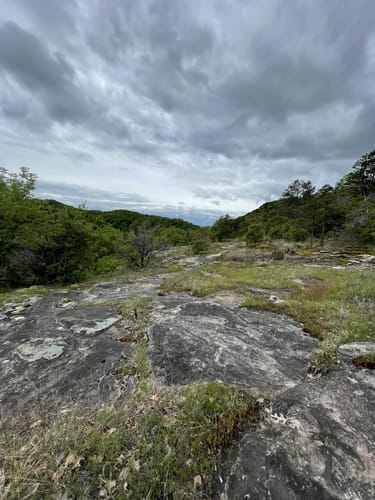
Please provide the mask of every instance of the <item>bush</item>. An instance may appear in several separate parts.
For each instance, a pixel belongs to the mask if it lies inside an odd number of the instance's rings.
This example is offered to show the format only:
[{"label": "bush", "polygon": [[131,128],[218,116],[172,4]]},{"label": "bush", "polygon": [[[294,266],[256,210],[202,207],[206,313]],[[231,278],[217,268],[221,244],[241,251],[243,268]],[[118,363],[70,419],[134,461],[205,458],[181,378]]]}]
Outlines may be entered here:
[{"label": "bush", "polygon": [[249,247],[253,247],[257,246],[257,244],[263,241],[264,234],[262,225],[258,224],[251,224],[248,228],[247,232],[245,236],[246,245]]},{"label": "bush", "polygon": [[108,255],[100,258],[98,260],[96,264],[96,272],[100,274],[104,274],[114,272],[122,263],[123,265],[123,261],[117,257]]},{"label": "bush", "polygon": [[291,226],[288,231],[287,235],[287,239],[290,241],[294,241],[299,242],[305,241],[309,238],[309,234],[307,230],[300,226]]},{"label": "bush", "polygon": [[194,239],[191,244],[191,248],[194,255],[197,255],[202,253],[208,251],[209,246],[206,240],[198,237]]},{"label": "bush", "polygon": [[280,261],[285,259],[285,251],[281,248],[274,247],[273,250],[272,254],[272,258],[277,261]]}]

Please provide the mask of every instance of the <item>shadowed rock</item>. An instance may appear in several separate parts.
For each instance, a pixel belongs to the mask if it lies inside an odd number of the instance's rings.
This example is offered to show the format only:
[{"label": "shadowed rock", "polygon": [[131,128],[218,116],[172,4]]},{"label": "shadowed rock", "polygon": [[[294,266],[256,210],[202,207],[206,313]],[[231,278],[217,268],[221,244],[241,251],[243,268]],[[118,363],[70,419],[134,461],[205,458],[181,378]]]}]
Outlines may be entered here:
[{"label": "shadowed rock", "polygon": [[193,300],[187,297],[166,299],[154,313],[155,322],[149,330],[150,344],[149,352],[154,374],[166,384],[184,384],[194,381],[211,381],[216,380],[259,391],[269,391],[275,393],[295,385],[303,381],[310,355],[317,346],[317,341],[304,333],[300,324],[290,319],[270,312],[250,310],[238,308],[231,309],[212,300]]},{"label": "shadowed rock", "polygon": [[345,371],[332,372],[326,376],[295,387],[278,398],[266,414],[264,424],[258,431],[246,434],[235,448],[231,458],[222,475],[221,499],[258,499],[285,500],[348,499],[372,500],[375,496],[375,429],[373,423],[375,411],[375,378],[370,371]]}]

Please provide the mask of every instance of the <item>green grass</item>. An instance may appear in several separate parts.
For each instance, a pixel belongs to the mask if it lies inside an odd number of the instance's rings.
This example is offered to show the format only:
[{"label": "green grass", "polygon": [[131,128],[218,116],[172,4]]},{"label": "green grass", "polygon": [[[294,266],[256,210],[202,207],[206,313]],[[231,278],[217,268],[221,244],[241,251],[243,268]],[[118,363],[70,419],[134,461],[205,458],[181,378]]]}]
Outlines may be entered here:
[{"label": "green grass", "polygon": [[[246,286],[272,289],[297,290],[301,286],[294,280],[299,279],[308,279],[315,278],[316,272],[316,268],[300,266],[289,266],[281,264],[269,265],[253,265],[229,262],[223,262],[218,264],[213,264],[202,266],[195,270],[182,273],[175,277],[168,279],[161,285],[161,289],[165,292],[176,291],[190,291],[197,296],[204,296],[215,293],[222,290],[231,290],[239,292],[245,292]],[[215,274],[217,276],[209,276],[205,273]]]},{"label": "green grass", "polygon": [[[307,331],[322,341],[321,345],[311,360],[311,367],[317,369],[334,364],[336,360],[335,354],[337,346],[343,343],[375,339],[375,270],[368,268],[350,268],[341,270],[303,265],[279,264],[270,264],[266,266],[248,265],[237,263],[221,263],[202,267],[167,280],[162,286],[164,291],[190,291],[199,296],[213,294],[221,290],[232,290],[245,294],[243,306],[270,310],[288,315],[303,323]],[[278,304],[268,303],[268,295],[246,294],[246,287],[256,287],[273,290],[281,290],[280,296],[285,302]],[[207,276],[202,272],[215,273],[217,277]],[[283,294],[282,290],[289,290],[291,294]]]},{"label": "green grass", "polygon": [[198,488],[203,498],[212,498],[212,479],[223,453],[241,431],[251,426],[257,419],[254,398],[247,393],[218,383],[192,385],[184,387],[158,388],[148,383],[132,397],[124,408],[107,408],[94,415],[73,416],[55,421],[50,428],[37,429],[27,436],[5,433],[0,434],[0,462],[3,468],[0,472],[0,498],[117,498],[196,498]]},{"label": "green grass", "polygon": [[[149,498],[213,498],[212,481],[227,451],[243,430],[251,428],[258,418],[254,397],[247,392],[217,383],[162,387],[153,384],[147,350],[147,328],[149,321],[150,305],[146,298],[132,298],[121,302],[118,309],[123,317],[122,324],[127,333],[122,340],[135,344],[134,360],[120,368],[117,375],[126,378],[134,375],[138,382],[136,391],[123,406],[105,408],[92,414],[78,414],[59,417],[50,424],[34,428],[21,435],[7,431],[0,432],[0,499],[34,498]],[[190,291],[199,296],[210,295],[226,289],[243,294],[245,307],[262,308],[289,315],[304,323],[305,328],[323,342],[311,360],[311,367],[318,370],[336,363],[336,347],[343,342],[375,339],[375,270],[358,268],[335,270],[329,268],[290,264],[286,262],[267,265],[252,265],[236,262],[222,262],[179,274],[163,283],[163,291]],[[249,287],[278,290],[284,302],[277,304],[267,302],[268,296],[250,293]],[[4,296],[8,302],[40,293],[39,288]],[[374,352],[365,361],[374,362]]]}]

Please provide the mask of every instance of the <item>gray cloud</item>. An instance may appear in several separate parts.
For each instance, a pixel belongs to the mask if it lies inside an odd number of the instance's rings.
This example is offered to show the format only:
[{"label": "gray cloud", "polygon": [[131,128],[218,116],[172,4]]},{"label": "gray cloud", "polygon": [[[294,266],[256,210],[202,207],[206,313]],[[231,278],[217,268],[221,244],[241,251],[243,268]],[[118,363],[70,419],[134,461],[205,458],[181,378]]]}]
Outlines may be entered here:
[{"label": "gray cloud", "polygon": [[123,120],[107,111],[105,104],[93,99],[79,84],[77,73],[73,66],[61,52],[50,52],[36,36],[21,28],[15,22],[6,22],[0,26],[0,64],[4,71],[9,74],[23,87],[39,98],[40,102],[45,106],[48,117],[53,121],[60,123],[68,122],[74,124],[86,123],[95,130],[101,128],[111,136],[120,137],[127,137],[129,133],[128,128]]},{"label": "gray cloud", "polygon": [[[160,207],[175,211],[181,201],[185,210],[209,210],[214,206],[226,213],[250,210],[260,203],[276,197],[296,177],[311,178],[314,183],[333,183],[348,170],[359,156],[375,147],[375,12],[373,0],[307,0],[303,3],[278,0],[247,2],[240,0],[209,0],[205,2],[177,0],[101,1],[68,0],[51,4],[42,0],[5,0],[0,21],[0,126],[5,162],[25,161],[27,149],[42,181],[54,182],[47,156],[56,160],[55,175],[64,182],[63,171],[72,172],[73,164],[81,183],[85,177],[92,188],[94,177],[113,193],[113,204],[121,203],[115,192],[134,192]],[[120,165],[128,169],[122,178],[116,176]]]}]

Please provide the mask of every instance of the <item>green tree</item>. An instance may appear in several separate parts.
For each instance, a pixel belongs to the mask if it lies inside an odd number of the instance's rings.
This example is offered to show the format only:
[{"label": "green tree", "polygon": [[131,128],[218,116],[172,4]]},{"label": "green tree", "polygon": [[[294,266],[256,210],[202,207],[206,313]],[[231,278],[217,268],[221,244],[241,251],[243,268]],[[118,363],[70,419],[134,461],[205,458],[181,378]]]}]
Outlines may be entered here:
[{"label": "green tree", "polygon": [[166,245],[178,246],[179,245],[186,245],[188,242],[188,235],[186,231],[180,228],[174,227],[161,227],[158,231],[158,236],[160,240],[165,242]]},{"label": "green tree", "polygon": [[375,196],[375,150],[374,150],[362,156],[352,167],[352,171],[344,177],[343,182],[349,190],[353,196],[371,197]]},{"label": "green tree", "polygon": [[249,247],[254,247],[256,246],[263,241],[264,235],[264,233],[263,228],[261,224],[250,224],[246,233],[245,237],[246,245]]},{"label": "green tree", "polygon": [[18,174],[9,172],[4,168],[0,168],[0,284],[4,286],[8,284],[8,274],[10,261],[12,257],[13,252],[17,246],[17,236],[21,228],[31,220],[33,219],[33,206],[31,203],[31,197],[36,181],[36,175],[31,173],[26,167],[22,167]]},{"label": "green tree", "polygon": [[302,200],[309,197],[314,193],[316,188],[309,180],[305,181],[300,179],[296,179],[285,189],[282,195],[285,199],[296,201]]},{"label": "green tree", "polygon": [[94,250],[95,244],[95,234],[92,224],[86,221],[83,211],[70,207],[66,207],[56,212],[52,213],[42,207],[32,222],[23,225],[19,230],[15,239],[15,245],[10,257],[8,273],[9,281],[15,285],[34,284],[67,283],[75,282],[85,278],[94,266],[95,254]]},{"label": "green tree", "polygon": [[211,233],[213,240],[224,241],[234,236],[235,230],[235,226],[234,219],[227,214],[225,216],[221,216],[213,225],[211,229]]}]

